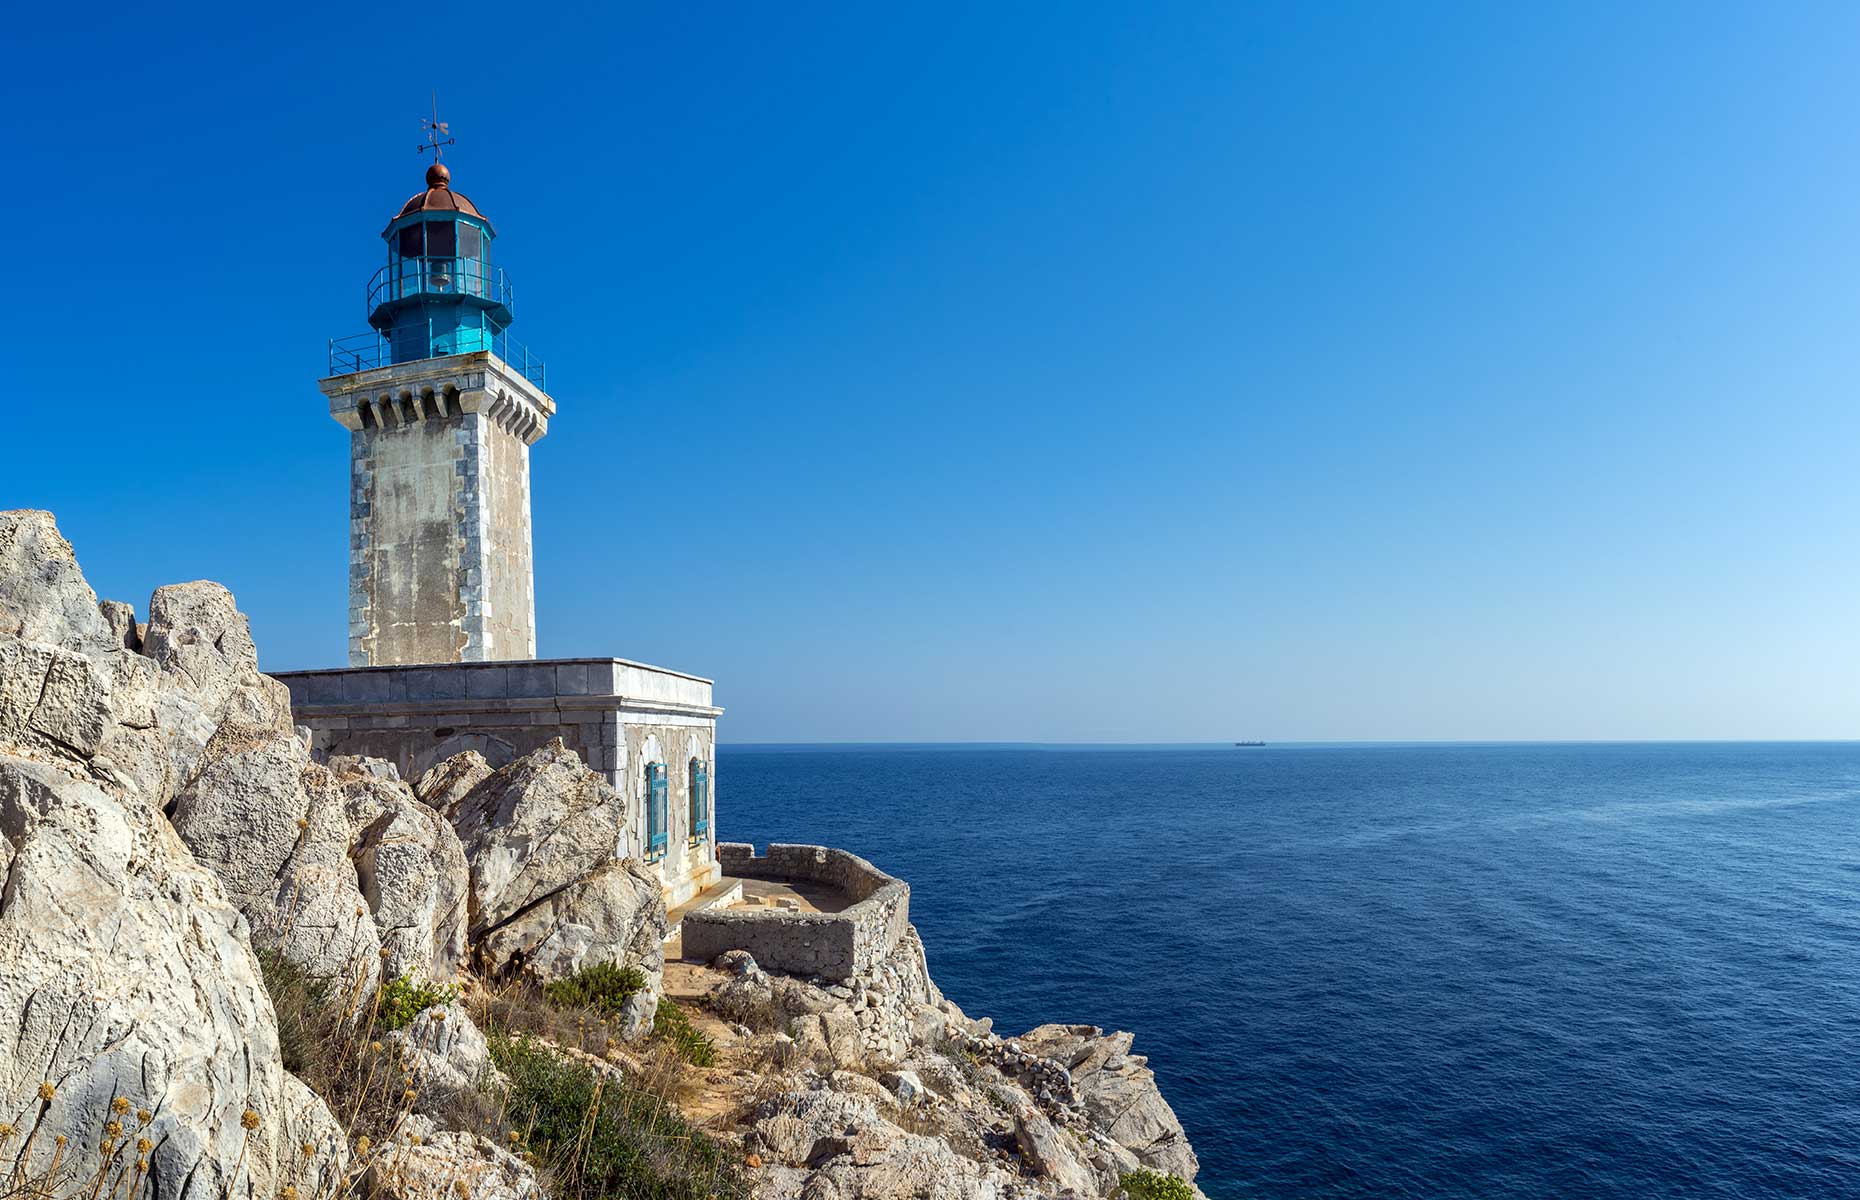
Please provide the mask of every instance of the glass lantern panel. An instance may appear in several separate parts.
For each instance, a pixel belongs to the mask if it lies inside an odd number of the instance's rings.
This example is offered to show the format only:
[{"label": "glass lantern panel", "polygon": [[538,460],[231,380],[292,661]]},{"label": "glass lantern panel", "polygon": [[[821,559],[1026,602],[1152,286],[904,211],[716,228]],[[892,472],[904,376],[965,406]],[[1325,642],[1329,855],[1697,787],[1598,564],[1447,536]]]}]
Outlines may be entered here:
[{"label": "glass lantern panel", "polygon": [[429,258],[442,257],[448,258],[454,256],[456,251],[455,224],[450,221],[426,222],[426,253]]}]

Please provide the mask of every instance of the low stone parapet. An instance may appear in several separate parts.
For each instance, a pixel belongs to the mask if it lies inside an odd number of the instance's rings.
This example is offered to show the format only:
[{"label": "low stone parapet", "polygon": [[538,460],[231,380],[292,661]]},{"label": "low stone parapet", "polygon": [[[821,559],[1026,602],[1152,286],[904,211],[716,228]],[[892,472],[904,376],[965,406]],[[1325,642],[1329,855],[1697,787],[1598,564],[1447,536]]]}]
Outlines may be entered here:
[{"label": "low stone parapet", "polygon": [[758,856],[749,844],[723,843],[717,847],[720,867],[727,877],[823,885],[841,893],[854,902],[838,913],[761,909],[716,909],[691,912],[683,920],[683,951],[686,958],[707,962],[728,950],[748,951],[764,969],[842,980],[869,973],[894,951],[909,926],[909,886],[858,856],[842,850],[814,845],[770,844],[766,855]]}]

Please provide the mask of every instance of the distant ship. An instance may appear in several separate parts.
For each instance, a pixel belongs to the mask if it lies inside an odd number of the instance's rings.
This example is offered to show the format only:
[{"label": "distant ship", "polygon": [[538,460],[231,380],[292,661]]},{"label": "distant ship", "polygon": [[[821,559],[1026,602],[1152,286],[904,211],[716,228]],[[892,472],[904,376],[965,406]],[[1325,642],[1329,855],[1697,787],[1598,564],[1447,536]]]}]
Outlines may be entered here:
[{"label": "distant ship", "polygon": [[1263,741],[1238,741],[1234,743],[1234,747],[1262,747],[1267,744]]}]

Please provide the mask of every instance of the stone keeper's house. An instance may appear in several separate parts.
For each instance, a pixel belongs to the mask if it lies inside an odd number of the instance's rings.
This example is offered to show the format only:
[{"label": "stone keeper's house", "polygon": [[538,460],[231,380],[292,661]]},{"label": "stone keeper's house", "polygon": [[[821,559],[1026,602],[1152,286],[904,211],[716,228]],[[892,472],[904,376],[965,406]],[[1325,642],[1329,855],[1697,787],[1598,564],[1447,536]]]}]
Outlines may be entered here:
[{"label": "stone keeper's house", "polygon": [[449,169],[437,163],[426,172],[427,187],[404,204],[383,231],[388,257],[368,287],[369,333],[330,342],[329,376],[319,382],[333,418],[350,432],[350,575],[348,667],[276,674],[291,690],[294,713],[319,752],[385,757],[410,778],[462,749],[476,749],[496,767],[559,736],[622,794],[635,818],[617,852],[658,864],[668,905],[678,905],[721,878],[713,830],[716,708],[709,679],[616,658],[536,659],[528,458],[556,410],[541,362],[506,333],[512,320],[510,287],[492,255],[494,225],[464,195],[451,190]]}]

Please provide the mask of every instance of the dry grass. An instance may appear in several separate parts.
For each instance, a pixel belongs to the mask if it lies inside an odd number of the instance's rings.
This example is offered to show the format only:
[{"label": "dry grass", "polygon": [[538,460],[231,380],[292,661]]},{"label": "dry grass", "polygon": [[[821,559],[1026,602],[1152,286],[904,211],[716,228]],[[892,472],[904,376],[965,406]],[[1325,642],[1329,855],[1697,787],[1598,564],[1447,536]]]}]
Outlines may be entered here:
[{"label": "dry grass", "polygon": [[[127,1097],[116,1097],[90,1145],[73,1146],[63,1133],[46,1139],[41,1128],[57,1094],[54,1083],[42,1082],[29,1102],[30,1122],[0,1122],[0,1162],[6,1163],[5,1175],[0,1180],[0,1200],[100,1200],[107,1196],[135,1200],[151,1192],[148,1154],[154,1148],[147,1131],[153,1115],[147,1109],[134,1109]],[[48,1140],[53,1153],[43,1168],[31,1167],[35,1152],[42,1154]]]}]

